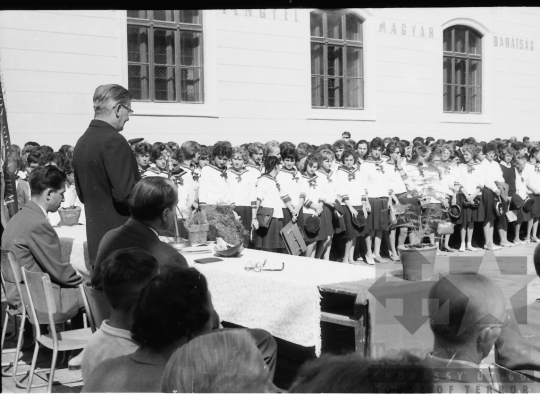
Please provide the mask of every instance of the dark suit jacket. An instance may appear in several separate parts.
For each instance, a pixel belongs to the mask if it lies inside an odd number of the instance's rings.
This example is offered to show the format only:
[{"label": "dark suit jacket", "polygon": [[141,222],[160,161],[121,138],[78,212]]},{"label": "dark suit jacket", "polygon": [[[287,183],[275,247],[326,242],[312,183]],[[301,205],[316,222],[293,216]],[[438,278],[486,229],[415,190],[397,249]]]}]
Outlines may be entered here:
[{"label": "dark suit jacket", "polygon": [[92,283],[96,289],[102,289],[101,276],[101,264],[110,254],[117,250],[134,247],[140,248],[148,252],[156,258],[161,268],[173,265],[188,268],[188,264],[183,256],[171,246],[159,240],[158,236],[146,225],[130,218],[125,224],[115,229],[108,232],[103,238],[100,243],[95,266],[92,275]]},{"label": "dark suit jacket", "polygon": [[[515,319],[510,312],[511,319],[510,324],[502,329],[501,334],[496,343],[496,350],[499,364],[509,369],[523,373],[540,380],[540,298],[534,302],[521,308],[514,308]],[[518,324],[516,318],[520,320],[526,316],[526,324]]]},{"label": "dark suit jacket", "polygon": [[[76,288],[83,280],[68,262],[63,262],[59,237],[47,219],[42,209],[34,202],[30,201],[15,215],[9,221],[2,236],[2,248],[12,250],[20,267],[26,267],[28,271],[48,273],[52,283],[58,311],[66,316],[76,313],[79,307],[80,291]],[[9,304],[16,306],[21,302],[12,278],[6,278],[6,296]],[[56,318],[61,319],[60,314]]]},{"label": "dark suit jacket", "polygon": [[88,129],[76,144],[74,152],[74,170],[76,190],[80,200],[85,206],[88,251],[91,264],[95,265],[98,247],[102,237],[110,230],[117,228],[126,222],[129,216],[128,201],[134,185],[141,179],[135,157],[130,146],[124,137],[112,126],[102,120],[92,120]]}]

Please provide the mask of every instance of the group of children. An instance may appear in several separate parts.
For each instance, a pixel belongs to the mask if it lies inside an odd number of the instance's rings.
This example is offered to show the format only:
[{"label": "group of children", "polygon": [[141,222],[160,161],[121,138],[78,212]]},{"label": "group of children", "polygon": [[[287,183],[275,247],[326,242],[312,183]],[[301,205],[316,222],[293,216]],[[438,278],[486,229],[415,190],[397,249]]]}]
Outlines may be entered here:
[{"label": "group of children", "polygon": [[[388,261],[381,254],[381,241],[386,240],[390,260],[399,260],[399,246],[404,245],[410,232],[410,223],[415,213],[438,205],[442,220],[454,223],[456,232],[441,237],[438,254],[476,250],[474,242],[492,250],[538,241],[538,221],[540,217],[540,145],[525,138],[522,143],[513,138],[479,143],[473,138],[451,141],[417,137],[411,142],[397,138],[351,141],[349,133],[344,133],[341,139],[331,144],[313,145],[305,142],[299,143],[270,141],[265,144],[257,142],[234,147],[228,141],[218,141],[212,146],[205,146],[191,140],[179,145],[174,142],[149,144],[143,141],[130,142],[142,177],[159,176],[172,178],[178,188],[178,217],[185,220],[194,211],[208,205],[231,205],[250,236],[249,247],[286,254],[286,246],[280,232],[290,221],[297,224],[308,247],[303,255],[328,260],[332,249],[338,245],[343,263],[356,263],[355,252],[358,243],[363,243],[364,261],[368,264]],[[15,146],[8,164],[16,175],[19,206],[29,200],[30,192],[25,177],[37,165],[56,164],[72,178],[73,147],[65,145],[57,152],[32,142],[25,145],[22,151]],[[263,227],[257,217],[262,208],[272,216],[268,224]],[[482,223],[484,240],[473,239],[475,223]],[[407,204],[407,213],[395,216],[395,208]],[[495,244],[494,234],[500,238],[499,246]],[[434,231],[429,240],[434,243]]]}]

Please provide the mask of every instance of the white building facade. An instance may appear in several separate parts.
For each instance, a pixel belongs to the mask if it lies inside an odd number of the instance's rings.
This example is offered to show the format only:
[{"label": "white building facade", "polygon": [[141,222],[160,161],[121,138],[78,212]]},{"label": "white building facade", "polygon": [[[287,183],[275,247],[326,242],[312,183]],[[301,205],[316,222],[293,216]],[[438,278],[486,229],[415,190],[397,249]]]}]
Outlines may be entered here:
[{"label": "white building facade", "polygon": [[19,146],[30,140],[58,149],[63,144],[74,144],[86,129],[93,116],[92,97],[96,86],[118,82],[134,94],[132,115],[123,132],[126,138],[144,137],[151,142],[193,140],[209,145],[218,140],[230,140],[234,145],[247,142],[275,140],[318,144],[338,140],[343,131],[350,131],[354,140],[393,136],[411,140],[416,136],[455,139],[472,136],[480,140],[528,136],[533,140],[540,140],[540,8],[473,8],[391,9],[386,8],[332,11],[301,9],[167,11],[0,11],[0,56],[11,141]]}]

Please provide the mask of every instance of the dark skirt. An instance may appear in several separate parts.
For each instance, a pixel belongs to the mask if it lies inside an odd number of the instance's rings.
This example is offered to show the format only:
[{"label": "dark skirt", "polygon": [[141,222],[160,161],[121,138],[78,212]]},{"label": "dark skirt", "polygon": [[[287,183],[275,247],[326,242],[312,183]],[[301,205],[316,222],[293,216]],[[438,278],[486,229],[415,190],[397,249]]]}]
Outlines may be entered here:
[{"label": "dark skirt", "polygon": [[483,222],[485,216],[484,209],[484,205],[481,197],[479,207],[472,209],[474,208],[464,207],[463,203],[465,200],[465,196],[461,193],[459,193],[457,198],[458,202],[462,209],[462,223],[466,224],[478,222]]},{"label": "dark skirt", "polygon": [[[303,207],[299,212],[296,224],[298,225],[300,231],[304,238],[305,238],[304,224],[305,222],[305,216],[303,212]],[[286,225],[292,221],[292,216],[288,208],[282,208],[283,216],[284,216],[283,221],[283,226],[285,226]]]},{"label": "dark skirt", "polygon": [[515,211],[517,218],[517,223],[520,224],[526,222],[527,222],[532,219],[532,216],[530,212],[528,213],[524,212],[523,207],[518,210]]},{"label": "dark skirt", "polygon": [[286,248],[285,244],[281,237],[280,232],[283,227],[283,219],[273,218],[272,219],[268,228],[263,228],[259,227],[259,229],[253,232],[253,244],[256,249],[268,250],[277,249],[282,249]]},{"label": "dark skirt", "polygon": [[[367,226],[358,227],[353,224],[351,211],[346,204],[344,207],[344,217],[346,228],[345,235],[346,239],[353,239],[357,237],[365,235]],[[354,206],[354,209],[360,213],[363,207],[361,206]]]},{"label": "dark skirt", "polygon": [[371,212],[368,216],[366,222],[366,227],[365,225],[367,231],[387,230],[389,226],[389,220],[388,199],[386,196],[381,198],[369,198],[369,202],[371,206]]},{"label": "dark skirt", "polygon": [[508,221],[506,216],[506,212],[508,212],[509,203],[505,201],[501,197],[501,199],[500,203],[502,207],[503,213],[500,217],[497,217],[495,221],[495,226],[497,230],[502,230],[507,231],[508,225]]},{"label": "dark skirt", "polygon": [[497,200],[497,197],[493,191],[487,187],[483,188],[482,198],[484,205],[484,221],[493,221],[496,217],[494,210],[495,204]]},{"label": "dark skirt", "polygon": [[530,213],[533,219],[534,218],[539,218],[540,216],[540,195],[537,195],[529,194],[530,199],[534,200],[534,204],[532,205]]},{"label": "dark skirt", "polygon": [[235,206],[234,210],[240,217],[240,221],[245,229],[247,230],[247,234],[244,238],[244,245],[247,246],[250,244],[250,237],[252,217],[252,206]]},{"label": "dark skirt", "polygon": [[323,211],[320,216],[321,223],[320,228],[318,234],[317,241],[326,241],[328,237],[333,236],[334,234],[333,217],[333,213],[330,208],[325,205],[323,207]]}]

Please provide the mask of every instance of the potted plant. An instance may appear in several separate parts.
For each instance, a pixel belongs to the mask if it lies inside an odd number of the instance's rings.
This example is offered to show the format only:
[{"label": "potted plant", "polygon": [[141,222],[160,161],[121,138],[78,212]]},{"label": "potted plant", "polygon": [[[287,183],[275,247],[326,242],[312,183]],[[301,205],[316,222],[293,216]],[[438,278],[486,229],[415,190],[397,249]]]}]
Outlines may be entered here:
[{"label": "potted plant", "polygon": [[402,199],[401,204],[393,206],[394,212],[397,216],[398,223],[397,227],[402,227],[408,229],[409,233],[409,243],[398,247],[400,254],[400,258],[403,268],[404,279],[413,281],[430,280],[433,276],[437,248],[437,244],[430,242],[424,243],[426,237],[432,238],[435,234],[439,223],[447,222],[448,220],[442,219],[444,212],[441,204],[433,204],[428,202],[431,197],[437,197],[436,192],[431,188],[427,188],[421,196],[414,190],[408,193],[406,198]]},{"label": "potted plant", "polygon": [[206,215],[205,211],[201,211],[197,210],[192,212],[187,218],[184,225],[187,230],[189,234],[188,239],[192,244],[203,243],[207,241],[208,239],[209,224]]},{"label": "potted plant", "polygon": [[80,206],[71,206],[64,208],[59,208],[58,211],[61,221],[58,225],[72,226],[78,224],[82,209]]},{"label": "potted plant", "polygon": [[[231,206],[225,205],[212,205],[210,206],[206,206],[202,209],[206,215],[209,226],[209,232],[208,239],[212,241],[217,241],[219,237],[227,244],[232,245],[229,249],[234,251],[233,255],[238,255],[249,242],[249,232],[245,230],[242,224],[237,218]],[[220,250],[225,257],[229,257],[226,252]]]}]

